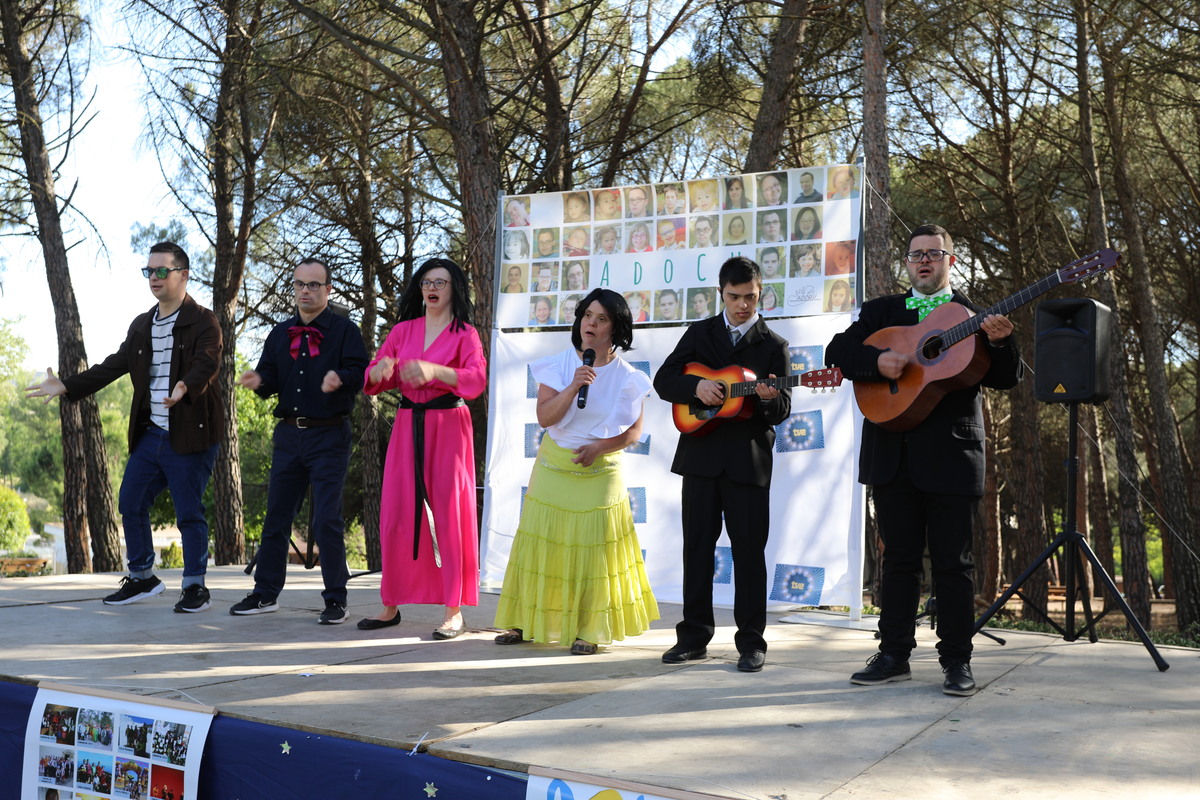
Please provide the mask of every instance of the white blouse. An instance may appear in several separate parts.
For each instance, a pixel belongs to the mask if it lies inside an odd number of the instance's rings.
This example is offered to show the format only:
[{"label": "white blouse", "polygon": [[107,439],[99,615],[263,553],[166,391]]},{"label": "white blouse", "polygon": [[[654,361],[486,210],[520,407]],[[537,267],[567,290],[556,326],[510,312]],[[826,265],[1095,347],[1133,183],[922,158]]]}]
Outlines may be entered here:
[{"label": "white blouse", "polygon": [[[597,378],[590,386],[586,407],[580,410],[573,400],[562,420],[546,430],[557,445],[566,449],[574,449],[595,441],[619,435],[636,423],[642,413],[643,401],[652,389],[651,380],[646,374],[634,368],[617,355],[607,365],[595,367]],[[570,384],[583,360],[573,347],[564,351],[542,358],[530,365],[534,380],[560,392]]]}]

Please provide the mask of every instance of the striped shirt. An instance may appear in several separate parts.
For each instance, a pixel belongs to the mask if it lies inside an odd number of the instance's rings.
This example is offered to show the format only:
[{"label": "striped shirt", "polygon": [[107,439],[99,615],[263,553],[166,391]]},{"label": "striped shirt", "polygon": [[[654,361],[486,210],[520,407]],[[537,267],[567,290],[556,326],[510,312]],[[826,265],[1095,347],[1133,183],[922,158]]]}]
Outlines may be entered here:
[{"label": "striped shirt", "polygon": [[173,329],[179,313],[178,309],[166,318],[160,318],[156,309],[151,326],[151,335],[153,355],[150,367],[149,384],[151,422],[159,428],[169,431],[169,413],[163,402],[171,392],[170,382],[171,354],[173,343]]}]

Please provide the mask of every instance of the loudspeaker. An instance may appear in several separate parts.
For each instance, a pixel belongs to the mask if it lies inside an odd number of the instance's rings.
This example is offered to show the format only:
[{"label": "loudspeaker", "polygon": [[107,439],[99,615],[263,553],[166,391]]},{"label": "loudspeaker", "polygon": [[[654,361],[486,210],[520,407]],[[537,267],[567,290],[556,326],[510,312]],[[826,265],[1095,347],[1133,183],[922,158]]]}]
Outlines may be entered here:
[{"label": "loudspeaker", "polygon": [[1070,298],[1042,302],[1036,309],[1036,339],[1034,395],[1040,401],[1098,403],[1105,401],[1110,395],[1110,370],[1109,347],[1111,327],[1111,310],[1097,301],[1085,298]]}]

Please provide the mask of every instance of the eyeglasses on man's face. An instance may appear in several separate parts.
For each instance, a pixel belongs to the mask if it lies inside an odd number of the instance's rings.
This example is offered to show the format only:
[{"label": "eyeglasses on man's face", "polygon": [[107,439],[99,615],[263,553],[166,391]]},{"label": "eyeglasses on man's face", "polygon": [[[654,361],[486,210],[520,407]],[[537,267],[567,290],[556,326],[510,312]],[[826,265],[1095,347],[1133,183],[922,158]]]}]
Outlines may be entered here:
[{"label": "eyeglasses on man's face", "polygon": [[312,281],[307,282],[298,280],[295,280],[291,282],[294,290],[298,292],[304,289],[314,292],[329,284],[324,282]]},{"label": "eyeglasses on man's face", "polygon": [[910,263],[920,263],[926,260],[932,263],[941,262],[946,256],[950,255],[950,252],[942,249],[931,249],[929,250],[913,250],[905,254],[906,260]]},{"label": "eyeglasses on man's face", "polygon": [[427,279],[421,281],[420,285],[422,289],[427,289],[441,290],[445,288],[449,285],[449,281],[442,279],[435,279],[431,280]]},{"label": "eyeglasses on man's face", "polygon": [[152,277],[159,279],[165,279],[170,272],[181,271],[187,268],[175,267],[170,268],[164,267],[143,267],[141,271],[144,277],[148,279]]}]

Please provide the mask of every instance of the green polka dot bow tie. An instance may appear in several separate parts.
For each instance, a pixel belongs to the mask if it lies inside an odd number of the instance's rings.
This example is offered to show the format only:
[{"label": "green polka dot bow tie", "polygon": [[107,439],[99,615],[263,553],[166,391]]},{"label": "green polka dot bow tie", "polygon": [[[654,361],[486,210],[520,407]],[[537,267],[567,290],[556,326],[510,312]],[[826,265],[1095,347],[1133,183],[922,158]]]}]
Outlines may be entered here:
[{"label": "green polka dot bow tie", "polygon": [[906,309],[918,309],[918,320],[922,321],[936,308],[947,301],[951,300],[951,295],[947,294],[931,297],[918,297],[914,296],[906,299]]}]

